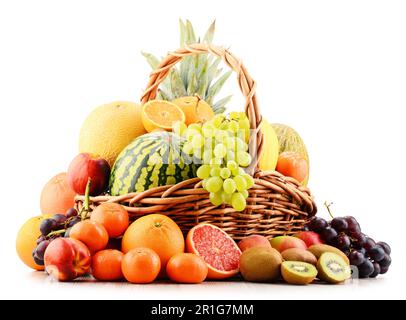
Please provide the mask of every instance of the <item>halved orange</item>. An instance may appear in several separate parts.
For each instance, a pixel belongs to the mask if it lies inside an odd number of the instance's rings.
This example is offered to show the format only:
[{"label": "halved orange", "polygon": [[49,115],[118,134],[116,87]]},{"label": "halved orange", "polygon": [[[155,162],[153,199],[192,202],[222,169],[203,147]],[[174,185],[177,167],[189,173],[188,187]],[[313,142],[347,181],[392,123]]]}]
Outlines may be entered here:
[{"label": "halved orange", "polygon": [[181,109],[175,104],[167,101],[161,100],[152,100],[143,105],[141,114],[142,118],[142,122],[145,128],[149,133],[157,129],[163,129],[169,131],[171,131],[174,123],[178,121],[185,122],[185,115]]},{"label": "halved orange", "polygon": [[212,119],[215,115],[210,105],[205,101],[201,99],[197,96],[187,96],[183,97],[173,100],[172,102],[181,108],[185,115],[186,119],[186,125],[193,123],[203,123]]}]

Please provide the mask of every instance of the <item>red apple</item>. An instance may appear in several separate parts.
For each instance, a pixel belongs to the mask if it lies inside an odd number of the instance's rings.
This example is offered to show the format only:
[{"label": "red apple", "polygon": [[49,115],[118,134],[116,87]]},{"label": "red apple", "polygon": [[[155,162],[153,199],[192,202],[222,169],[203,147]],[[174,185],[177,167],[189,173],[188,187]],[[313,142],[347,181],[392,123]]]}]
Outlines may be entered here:
[{"label": "red apple", "polygon": [[321,240],[320,235],[315,232],[309,231],[302,231],[295,234],[294,237],[298,238],[302,240],[306,243],[307,247],[309,247],[316,244],[321,244],[325,243]]},{"label": "red apple", "polygon": [[45,252],[44,257],[45,271],[59,281],[70,281],[89,272],[91,264],[91,256],[87,247],[81,242],[75,239],[69,238],[57,238],[50,243]]},{"label": "red apple", "polygon": [[288,236],[279,236],[272,238],[270,241],[270,243],[272,247],[273,248],[279,251],[280,253],[280,247],[284,239],[288,238]]},{"label": "red apple", "polygon": [[81,195],[85,195],[86,186],[89,178],[91,179],[90,190],[89,194],[92,196],[97,196],[107,190],[110,176],[110,166],[106,160],[90,153],[81,153],[74,158],[70,164],[67,173],[67,181],[72,190]]},{"label": "red apple", "polygon": [[286,236],[280,243],[279,247],[277,250],[282,253],[284,250],[292,248],[307,249],[306,243],[302,240],[298,238],[290,236]]},{"label": "red apple", "polygon": [[272,248],[272,247],[269,241],[266,237],[259,235],[251,235],[239,241],[238,245],[241,251],[243,252],[248,249],[254,247],[261,247]]}]

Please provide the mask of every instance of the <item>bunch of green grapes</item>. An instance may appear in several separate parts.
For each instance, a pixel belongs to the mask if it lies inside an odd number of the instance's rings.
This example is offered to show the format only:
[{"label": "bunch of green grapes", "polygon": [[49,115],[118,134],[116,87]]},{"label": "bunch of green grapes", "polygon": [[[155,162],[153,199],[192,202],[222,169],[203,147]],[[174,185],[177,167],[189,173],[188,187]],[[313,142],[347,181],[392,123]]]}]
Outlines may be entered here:
[{"label": "bunch of green grapes", "polygon": [[246,174],[243,168],[248,167],[252,160],[248,151],[248,147],[250,123],[244,112],[231,112],[229,119],[222,115],[217,115],[209,121],[202,124],[195,123],[191,124],[187,127],[182,123],[178,123],[173,127],[174,132],[184,137],[186,141],[183,146],[183,152],[188,155],[192,156],[195,162],[201,164],[197,171],[197,176],[202,179],[203,188],[210,193],[210,199],[212,204],[217,206],[225,203],[231,205],[235,210],[240,211],[245,209],[248,196],[248,189],[254,185],[254,180],[250,175]]}]

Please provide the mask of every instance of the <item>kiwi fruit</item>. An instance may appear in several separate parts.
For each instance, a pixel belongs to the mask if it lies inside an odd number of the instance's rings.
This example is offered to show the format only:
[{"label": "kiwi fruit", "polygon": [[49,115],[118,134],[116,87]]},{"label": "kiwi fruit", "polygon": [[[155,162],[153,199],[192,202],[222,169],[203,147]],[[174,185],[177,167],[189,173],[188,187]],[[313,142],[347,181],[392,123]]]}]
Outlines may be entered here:
[{"label": "kiwi fruit", "polygon": [[331,252],[324,252],[320,257],[317,264],[318,274],[318,279],[331,283],[339,283],[343,282],[351,277],[351,270],[349,266],[345,260],[339,255]]},{"label": "kiwi fruit", "polygon": [[244,251],[240,257],[240,271],[242,276],[246,281],[255,282],[270,282],[274,281],[279,278],[280,274],[280,267],[283,260],[281,255],[276,249],[263,247],[254,247]]},{"label": "kiwi fruit", "polygon": [[310,246],[307,250],[309,251],[318,259],[320,258],[323,253],[328,252],[334,253],[342,257],[347,264],[349,265],[350,263],[348,257],[340,250],[332,246],[324,244],[318,244]]},{"label": "kiwi fruit", "polygon": [[282,263],[281,270],[282,276],[285,281],[291,284],[303,285],[311,283],[316,277],[318,273],[316,267],[312,264],[300,261],[286,261]]},{"label": "kiwi fruit", "polygon": [[313,265],[317,265],[317,259],[311,252],[304,249],[298,248],[292,248],[285,250],[282,252],[282,256],[285,261],[299,261],[309,263]]}]

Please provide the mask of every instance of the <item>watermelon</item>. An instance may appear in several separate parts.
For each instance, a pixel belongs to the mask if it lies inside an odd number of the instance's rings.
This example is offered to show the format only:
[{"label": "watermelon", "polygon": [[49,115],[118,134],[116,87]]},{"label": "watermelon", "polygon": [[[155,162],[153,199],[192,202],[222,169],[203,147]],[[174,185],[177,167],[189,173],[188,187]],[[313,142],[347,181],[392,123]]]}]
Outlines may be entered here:
[{"label": "watermelon", "polygon": [[192,158],[184,154],[181,150],[185,140],[172,132],[160,131],[156,131],[138,137],[122,150],[115,162],[112,169],[110,179],[110,194],[114,196],[121,195],[133,192],[141,192],[157,186],[170,185],[192,178],[196,177],[196,172],[198,165],[194,164]]}]

